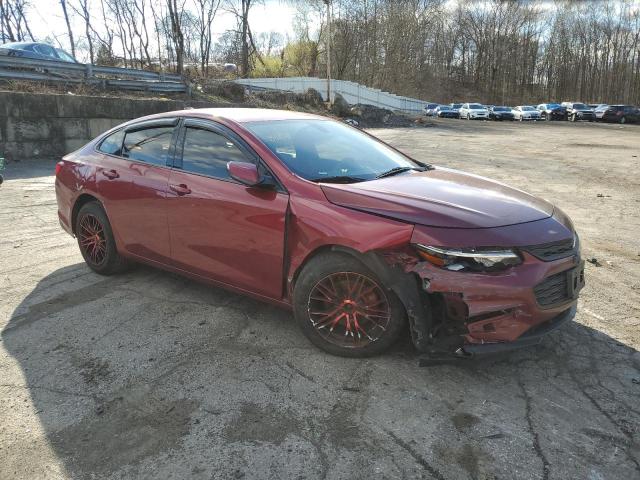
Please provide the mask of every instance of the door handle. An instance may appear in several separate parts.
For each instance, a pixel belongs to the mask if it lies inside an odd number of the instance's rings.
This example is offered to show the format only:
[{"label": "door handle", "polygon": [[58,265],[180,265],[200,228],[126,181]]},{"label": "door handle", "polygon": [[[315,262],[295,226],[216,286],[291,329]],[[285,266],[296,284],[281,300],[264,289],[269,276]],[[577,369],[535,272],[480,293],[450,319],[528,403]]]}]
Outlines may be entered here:
[{"label": "door handle", "polygon": [[176,184],[171,184],[170,183],[169,188],[176,193],[181,196],[183,195],[190,194],[191,192],[187,185],[183,184],[175,185]]},{"label": "door handle", "polygon": [[112,169],[113,170],[102,170],[102,174],[108,178],[111,179],[119,178],[119,173],[118,175],[117,171]]}]

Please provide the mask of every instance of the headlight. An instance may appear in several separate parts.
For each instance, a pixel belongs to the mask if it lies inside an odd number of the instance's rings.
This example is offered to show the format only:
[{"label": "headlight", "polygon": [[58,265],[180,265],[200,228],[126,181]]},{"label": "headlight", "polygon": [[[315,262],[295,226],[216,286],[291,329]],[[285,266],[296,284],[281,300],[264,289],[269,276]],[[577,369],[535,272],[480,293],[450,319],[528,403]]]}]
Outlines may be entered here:
[{"label": "headlight", "polygon": [[428,246],[420,244],[415,244],[419,256],[432,264],[445,269],[456,271],[464,270],[475,271],[492,271],[503,270],[512,266],[520,264],[522,260],[518,254],[512,249],[450,249],[443,247]]}]

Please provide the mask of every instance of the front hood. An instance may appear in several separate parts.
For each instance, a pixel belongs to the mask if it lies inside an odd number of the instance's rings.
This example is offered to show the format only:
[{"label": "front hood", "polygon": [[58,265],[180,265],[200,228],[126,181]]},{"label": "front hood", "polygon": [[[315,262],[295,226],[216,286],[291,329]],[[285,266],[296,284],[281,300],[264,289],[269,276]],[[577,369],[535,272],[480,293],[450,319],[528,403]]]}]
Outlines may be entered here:
[{"label": "front hood", "polygon": [[438,168],[422,172],[411,172],[381,179],[351,184],[322,184],[321,186],[328,200],[334,204],[426,226],[453,228],[491,228],[539,220],[550,217],[553,213],[553,207],[550,203],[519,190],[485,178],[450,169]]}]

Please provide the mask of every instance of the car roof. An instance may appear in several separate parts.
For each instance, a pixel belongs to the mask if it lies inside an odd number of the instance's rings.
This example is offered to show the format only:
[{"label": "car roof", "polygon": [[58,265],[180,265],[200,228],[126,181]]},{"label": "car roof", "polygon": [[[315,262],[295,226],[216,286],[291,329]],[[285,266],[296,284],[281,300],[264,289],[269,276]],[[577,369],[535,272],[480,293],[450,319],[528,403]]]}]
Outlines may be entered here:
[{"label": "car roof", "polygon": [[0,45],[0,48],[18,48],[31,46],[38,45],[43,45],[48,46],[52,48],[56,48],[45,43],[37,42],[9,42],[11,43],[7,43]]},{"label": "car roof", "polygon": [[200,108],[166,112],[145,117],[144,120],[150,120],[156,118],[160,118],[180,116],[187,116],[216,119],[222,119],[240,123],[259,121],[295,120],[308,119],[327,120],[328,117],[300,112],[284,110],[257,108]]}]

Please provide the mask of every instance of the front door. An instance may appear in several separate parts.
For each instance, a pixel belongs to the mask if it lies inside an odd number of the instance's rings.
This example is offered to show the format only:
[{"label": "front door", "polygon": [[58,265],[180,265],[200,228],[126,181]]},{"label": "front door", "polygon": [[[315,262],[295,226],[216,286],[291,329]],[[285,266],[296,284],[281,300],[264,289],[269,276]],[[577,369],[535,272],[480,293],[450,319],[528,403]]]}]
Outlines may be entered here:
[{"label": "front door", "polygon": [[230,178],[226,167],[229,161],[252,162],[256,163],[260,161],[238,138],[224,128],[212,122],[186,120],[176,154],[176,164],[170,174],[167,207],[172,259],[177,267],[242,289],[272,298],[281,298],[283,293],[283,266],[285,219],[288,203],[288,195],[280,190],[246,186]]}]

